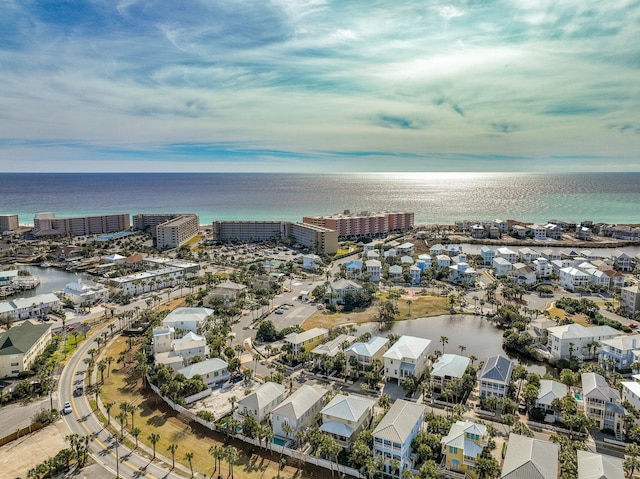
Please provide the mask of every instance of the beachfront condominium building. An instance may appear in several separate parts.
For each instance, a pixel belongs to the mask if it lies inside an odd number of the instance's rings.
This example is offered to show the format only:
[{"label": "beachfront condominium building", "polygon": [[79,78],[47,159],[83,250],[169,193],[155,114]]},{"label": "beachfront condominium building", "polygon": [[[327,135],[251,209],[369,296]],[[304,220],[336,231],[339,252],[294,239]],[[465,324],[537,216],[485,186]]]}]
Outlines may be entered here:
[{"label": "beachfront condominium building", "polygon": [[12,215],[0,215],[0,234],[17,230],[19,226],[18,217],[17,213]]},{"label": "beachfront condominium building", "polygon": [[99,234],[111,233],[126,230],[130,228],[130,214],[116,214],[60,218],[56,218],[54,213],[50,212],[42,212],[36,214],[34,220],[34,227],[31,234],[36,237],[49,236],[85,236]]},{"label": "beachfront condominium building", "polygon": [[156,226],[156,244],[157,248],[162,250],[169,249],[174,249],[179,247],[198,234],[199,228],[199,220],[197,215],[191,214],[179,216]]},{"label": "beachfront condominium building", "polygon": [[150,233],[156,247],[160,249],[172,249],[177,248],[195,236],[199,230],[199,220],[197,215],[193,214],[138,214],[133,216],[133,229]]},{"label": "beachfront condominium building", "polygon": [[338,252],[338,234],[335,230],[320,226],[311,224],[297,223],[288,223],[289,227],[287,236],[293,237],[296,242],[301,245],[308,248],[318,254],[327,254],[332,255]]},{"label": "beachfront condominium building", "polygon": [[414,213],[404,212],[382,212],[372,213],[368,212],[352,213],[346,209],[344,213],[326,216],[311,216],[303,217],[303,223],[310,224],[327,228],[337,231],[339,237],[360,236],[369,236],[382,235],[392,231],[405,231],[414,227]]},{"label": "beachfront condominium building", "polygon": [[213,223],[213,235],[216,240],[224,242],[236,241],[243,242],[277,240],[286,237],[286,222],[278,221],[217,221]]}]

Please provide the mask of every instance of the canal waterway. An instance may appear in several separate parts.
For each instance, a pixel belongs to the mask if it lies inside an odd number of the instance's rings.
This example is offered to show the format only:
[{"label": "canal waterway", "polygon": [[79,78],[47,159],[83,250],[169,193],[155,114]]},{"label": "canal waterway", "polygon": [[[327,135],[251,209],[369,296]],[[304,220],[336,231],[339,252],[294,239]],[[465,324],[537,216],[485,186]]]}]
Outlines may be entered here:
[{"label": "canal waterway", "polygon": [[[542,375],[548,372],[554,375],[554,368],[545,363],[533,362],[504,350],[502,344],[503,331],[488,320],[479,316],[458,314],[414,319],[394,322],[380,330],[378,323],[367,323],[358,325],[358,334],[369,332],[373,335],[385,336],[390,333],[413,336],[431,339],[432,342],[429,349],[430,354],[443,348],[440,338],[444,335],[448,341],[444,346],[444,353],[460,354],[468,357],[472,355],[476,356],[480,362],[492,356],[501,354],[512,359],[518,364],[525,366],[529,371],[538,373]],[[460,346],[465,346],[465,351],[461,352]]]},{"label": "canal waterway", "polygon": [[61,290],[69,283],[86,280],[87,276],[83,273],[70,272],[51,267],[45,268],[39,266],[25,265],[14,265],[9,264],[5,265],[1,265],[0,268],[4,270],[9,269],[16,269],[29,271],[31,275],[39,277],[41,282],[39,286],[31,290],[22,291],[5,299],[6,300],[14,298],[26,298]]}]

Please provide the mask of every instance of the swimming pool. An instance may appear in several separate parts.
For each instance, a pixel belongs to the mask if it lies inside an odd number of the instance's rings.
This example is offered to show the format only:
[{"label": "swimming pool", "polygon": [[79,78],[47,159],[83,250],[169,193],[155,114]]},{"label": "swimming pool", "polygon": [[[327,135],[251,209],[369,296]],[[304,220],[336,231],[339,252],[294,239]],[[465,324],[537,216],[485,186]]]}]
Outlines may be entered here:
[{"label": "swimming pool", "polygon": [[575,397],[576,401],[582,401],[583,399],[582,395],[576,394],[574,394],[574,399]]},{"label": "swimming pool", "polygon": [[271,443],[281,446],[285,446],[285,445],[288,441],[278,437],[272,437]]},{"label": "swimming pool", "polygon": [[135,233],[131,231],[126,230],[128,231],[122,231],[105,235],[96,238],[96,241],[102,241],[100,242],[111,240],[109,239],[114,239],[124,237]]}]

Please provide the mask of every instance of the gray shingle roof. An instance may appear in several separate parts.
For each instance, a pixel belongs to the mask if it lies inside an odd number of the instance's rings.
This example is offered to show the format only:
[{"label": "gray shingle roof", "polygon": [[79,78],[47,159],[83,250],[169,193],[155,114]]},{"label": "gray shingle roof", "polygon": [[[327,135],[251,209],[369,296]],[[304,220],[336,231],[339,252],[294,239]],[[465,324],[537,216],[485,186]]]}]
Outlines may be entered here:
[{"label": "gray shingle roof", "polygon": [[51,326],[43,324],[36,324],[26,320],[23,324],[16,326],[1,334],[0,335],[0,355],[9,355],[25,353],[45,334],[49,332]]},{"label": "gray shingle roof", "polygon": [[578,479],[623,479],[625,478],[622,460],[611,456],[598,454],[586,451],[577,450],[578,468]]},{"label": "gray shingle roof", "polygon": [[558,445],[549,441],[545,441],[531,438],[511,433],[509,438],[501,475],[501,479],[558,479]]},{"label": "gray shingle roof", "polygon": [[306,385],[303,385],[286,399],[272,411],[273,414],[295,419],[301,418],[303,414],[320,400],[328,391],[322,387]]}]

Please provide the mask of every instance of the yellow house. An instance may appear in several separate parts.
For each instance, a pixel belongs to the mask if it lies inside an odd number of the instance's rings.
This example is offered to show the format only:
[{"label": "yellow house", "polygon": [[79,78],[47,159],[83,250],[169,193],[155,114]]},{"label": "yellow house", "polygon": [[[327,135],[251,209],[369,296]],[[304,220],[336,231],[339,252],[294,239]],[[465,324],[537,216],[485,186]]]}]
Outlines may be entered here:
[{"label": "yellow house", "polygon": [[441,442],[442,446],[442,452],[445,457],[445,466],[448,470],[462,474],[467,474],[474,479],[478,479],[478,474],[476,468],[476,463],[488,441],[487,427],[467,420],[465,421],[458,421],[452,425],[448,435],[442,438]]},{"label": "yellow house", "polygon": [[295,354],[303,350],[308,351],[314,348],[328,337],[328,330],[324,328],[313,328],[309,330],[299,333],[291,333],[285,336],[284,339],[285,344],[291,344],[293,353]]}]

